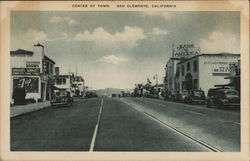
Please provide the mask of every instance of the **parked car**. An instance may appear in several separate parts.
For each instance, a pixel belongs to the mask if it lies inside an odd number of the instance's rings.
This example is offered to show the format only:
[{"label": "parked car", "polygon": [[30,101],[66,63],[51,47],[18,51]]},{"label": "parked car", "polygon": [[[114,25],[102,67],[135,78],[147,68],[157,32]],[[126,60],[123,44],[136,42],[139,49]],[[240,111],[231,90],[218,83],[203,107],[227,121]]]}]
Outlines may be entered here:
[{"label": "parked car", "polygon": [[183,102],[187,102],[187,100],[189,96],[189,92],[187,91],[183,91],[177,95],[177,101]]},{"label": "parked car", "polygon": [[172,91],[168,93],[170,94],[167,95],[167,100],[170,101],[177,101],[178,99],[178,95],[180,94],[176,91]]},{"label": "parked car", "polygon": [[91,98],[98,97],[98,95],[94,92],[86,92],[85,97],[86,98]]},{"label": "parked car", "polygon": [[71,96],[69,91],[59,91],[55,93],[50,103],[51,103],[52,107],[53,106],[65,105],[70,106],[68,105],[72,106],[73,102],[73,98]]},{"label": "parked car", "polygon": [[210,107],[215,106],[220,108],[231,107],[240,107],[240,99],[238,91],[237,91],[233,89],[226,89],[228,88],[223,89],[219,88],[220,89],[212,89],[208,91],[207,102],[207,107]]},{"label": "parked car", "polygon": [[193,90],[195,91],[191,91],[187,98],[187,102],[189,103],[204,104],[205,104],[206,100],[204,91],[200,90]]}]

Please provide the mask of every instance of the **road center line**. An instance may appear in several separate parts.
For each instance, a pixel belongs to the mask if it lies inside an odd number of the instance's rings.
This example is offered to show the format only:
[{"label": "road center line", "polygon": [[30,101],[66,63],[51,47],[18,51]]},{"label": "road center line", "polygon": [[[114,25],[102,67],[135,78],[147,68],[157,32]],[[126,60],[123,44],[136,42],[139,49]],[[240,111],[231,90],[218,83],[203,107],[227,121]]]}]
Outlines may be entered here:
[{"label": "road center line", "polygon": [[97,134],[100,120],[101,115],[103,106],[103,97],[101,103],[98,117],[94,132],[94,134],[93,134],[91,142],[89,151],[92,152],[93,152],[95,144]]},{"label": "road center line", "polygon": [[201,113],[188,110],[183,110],[190,113],[201,115],[204,116],[206,114]]}]

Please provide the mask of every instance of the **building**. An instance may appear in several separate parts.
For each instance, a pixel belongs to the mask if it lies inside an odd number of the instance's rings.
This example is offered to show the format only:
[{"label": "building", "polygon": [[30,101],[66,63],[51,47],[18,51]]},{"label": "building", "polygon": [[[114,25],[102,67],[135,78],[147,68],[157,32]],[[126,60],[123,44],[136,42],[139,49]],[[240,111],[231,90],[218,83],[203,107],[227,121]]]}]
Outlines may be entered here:
[{"label": "building", "polygon": [[73,76],[71,75],[57,75],[55,81],[55,91],[58,90],[65,90],[70,92],[72,97],[73,95],[72,80]]},{"label": "building", "polygon": [[221,84],[215,86],[217,87],[229,87],[238,91],[240,95],[240,79],[241,81],[240,76],[241,74],[240,73],[241,69],[240,71],[240,60],[237,61],[237,62],[229,64],[229,68],[230,70],[229,75],[225,77],[225,79],[229,79],[230,82],[226,84]]},{"label": "building", "polygon": [[200,89],[204,91],[206,95],[209,88],[214,88],[216,85],[221,84],[226,84],[230,83],[230,80],[226,79],[225,78],[225,77],[230,75],[230,64],[234,64],[235,63],[239,60],[240,56],[240,54],[223,53],[220,53],[216,54],[202,54],[194,56],[178,62],[176,66],[175,78],[173,80],[175,85],[173,89],[181,92],[185,90],[187,90],[187,91]]},{"label": "building", "polygon": [[185,59],[181,58],[170,58],[167,63],[165,69],[165,80],[164,82],[165,92],[168,91],[172,91],[177,89],[176,78],[177,67],[177,63],[178,63],[183,60]]},{"label": "building", "polygon": [[84,79],[80,76],[73,76],[72,84],[73,90],[73,96],[84,96],[84,88],[85,90],[84,85]]},{"label": "building", "polygon": [[26,99],[32,99],[36,101],[39,101],[50,100],[52,95],[52,90],[54,82],[54,68],[55,62],[44,54],[44,46],[40,44],[38,44],[33,46],[33,51],[29,51],[21,49],[15,50],[17,51],[12,51],[10,52],[11,72],[11,96],[12,94],[14,89],[17,88],[18,84],[23,88],[25,88],[26,92],[27,92],[26,97]]}]

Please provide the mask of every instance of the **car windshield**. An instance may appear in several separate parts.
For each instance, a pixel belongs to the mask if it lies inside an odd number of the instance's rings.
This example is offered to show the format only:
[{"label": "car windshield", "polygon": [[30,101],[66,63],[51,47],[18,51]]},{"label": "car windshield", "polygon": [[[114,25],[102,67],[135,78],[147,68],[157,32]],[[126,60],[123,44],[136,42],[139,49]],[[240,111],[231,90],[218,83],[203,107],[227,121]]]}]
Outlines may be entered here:
[{"label": "car windshield", "polygon": [[226,93],[225,91],[226,95],[238,95],[237,91],[226,91]]}]

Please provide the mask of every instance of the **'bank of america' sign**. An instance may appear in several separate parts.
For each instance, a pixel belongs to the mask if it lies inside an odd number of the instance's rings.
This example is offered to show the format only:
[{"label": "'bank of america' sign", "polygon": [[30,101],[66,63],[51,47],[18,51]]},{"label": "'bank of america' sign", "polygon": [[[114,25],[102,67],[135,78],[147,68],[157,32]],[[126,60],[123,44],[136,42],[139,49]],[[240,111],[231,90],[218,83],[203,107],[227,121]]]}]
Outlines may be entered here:
[{"label": "'bank of america' sign", "polygon": [[195,47],[194,44],[180,44],[180,45],[173,49],[174,53],[174,57],[177,58],[188,58],[192,57],[196,55],[199,55],[200,53],[199,47]]}]

